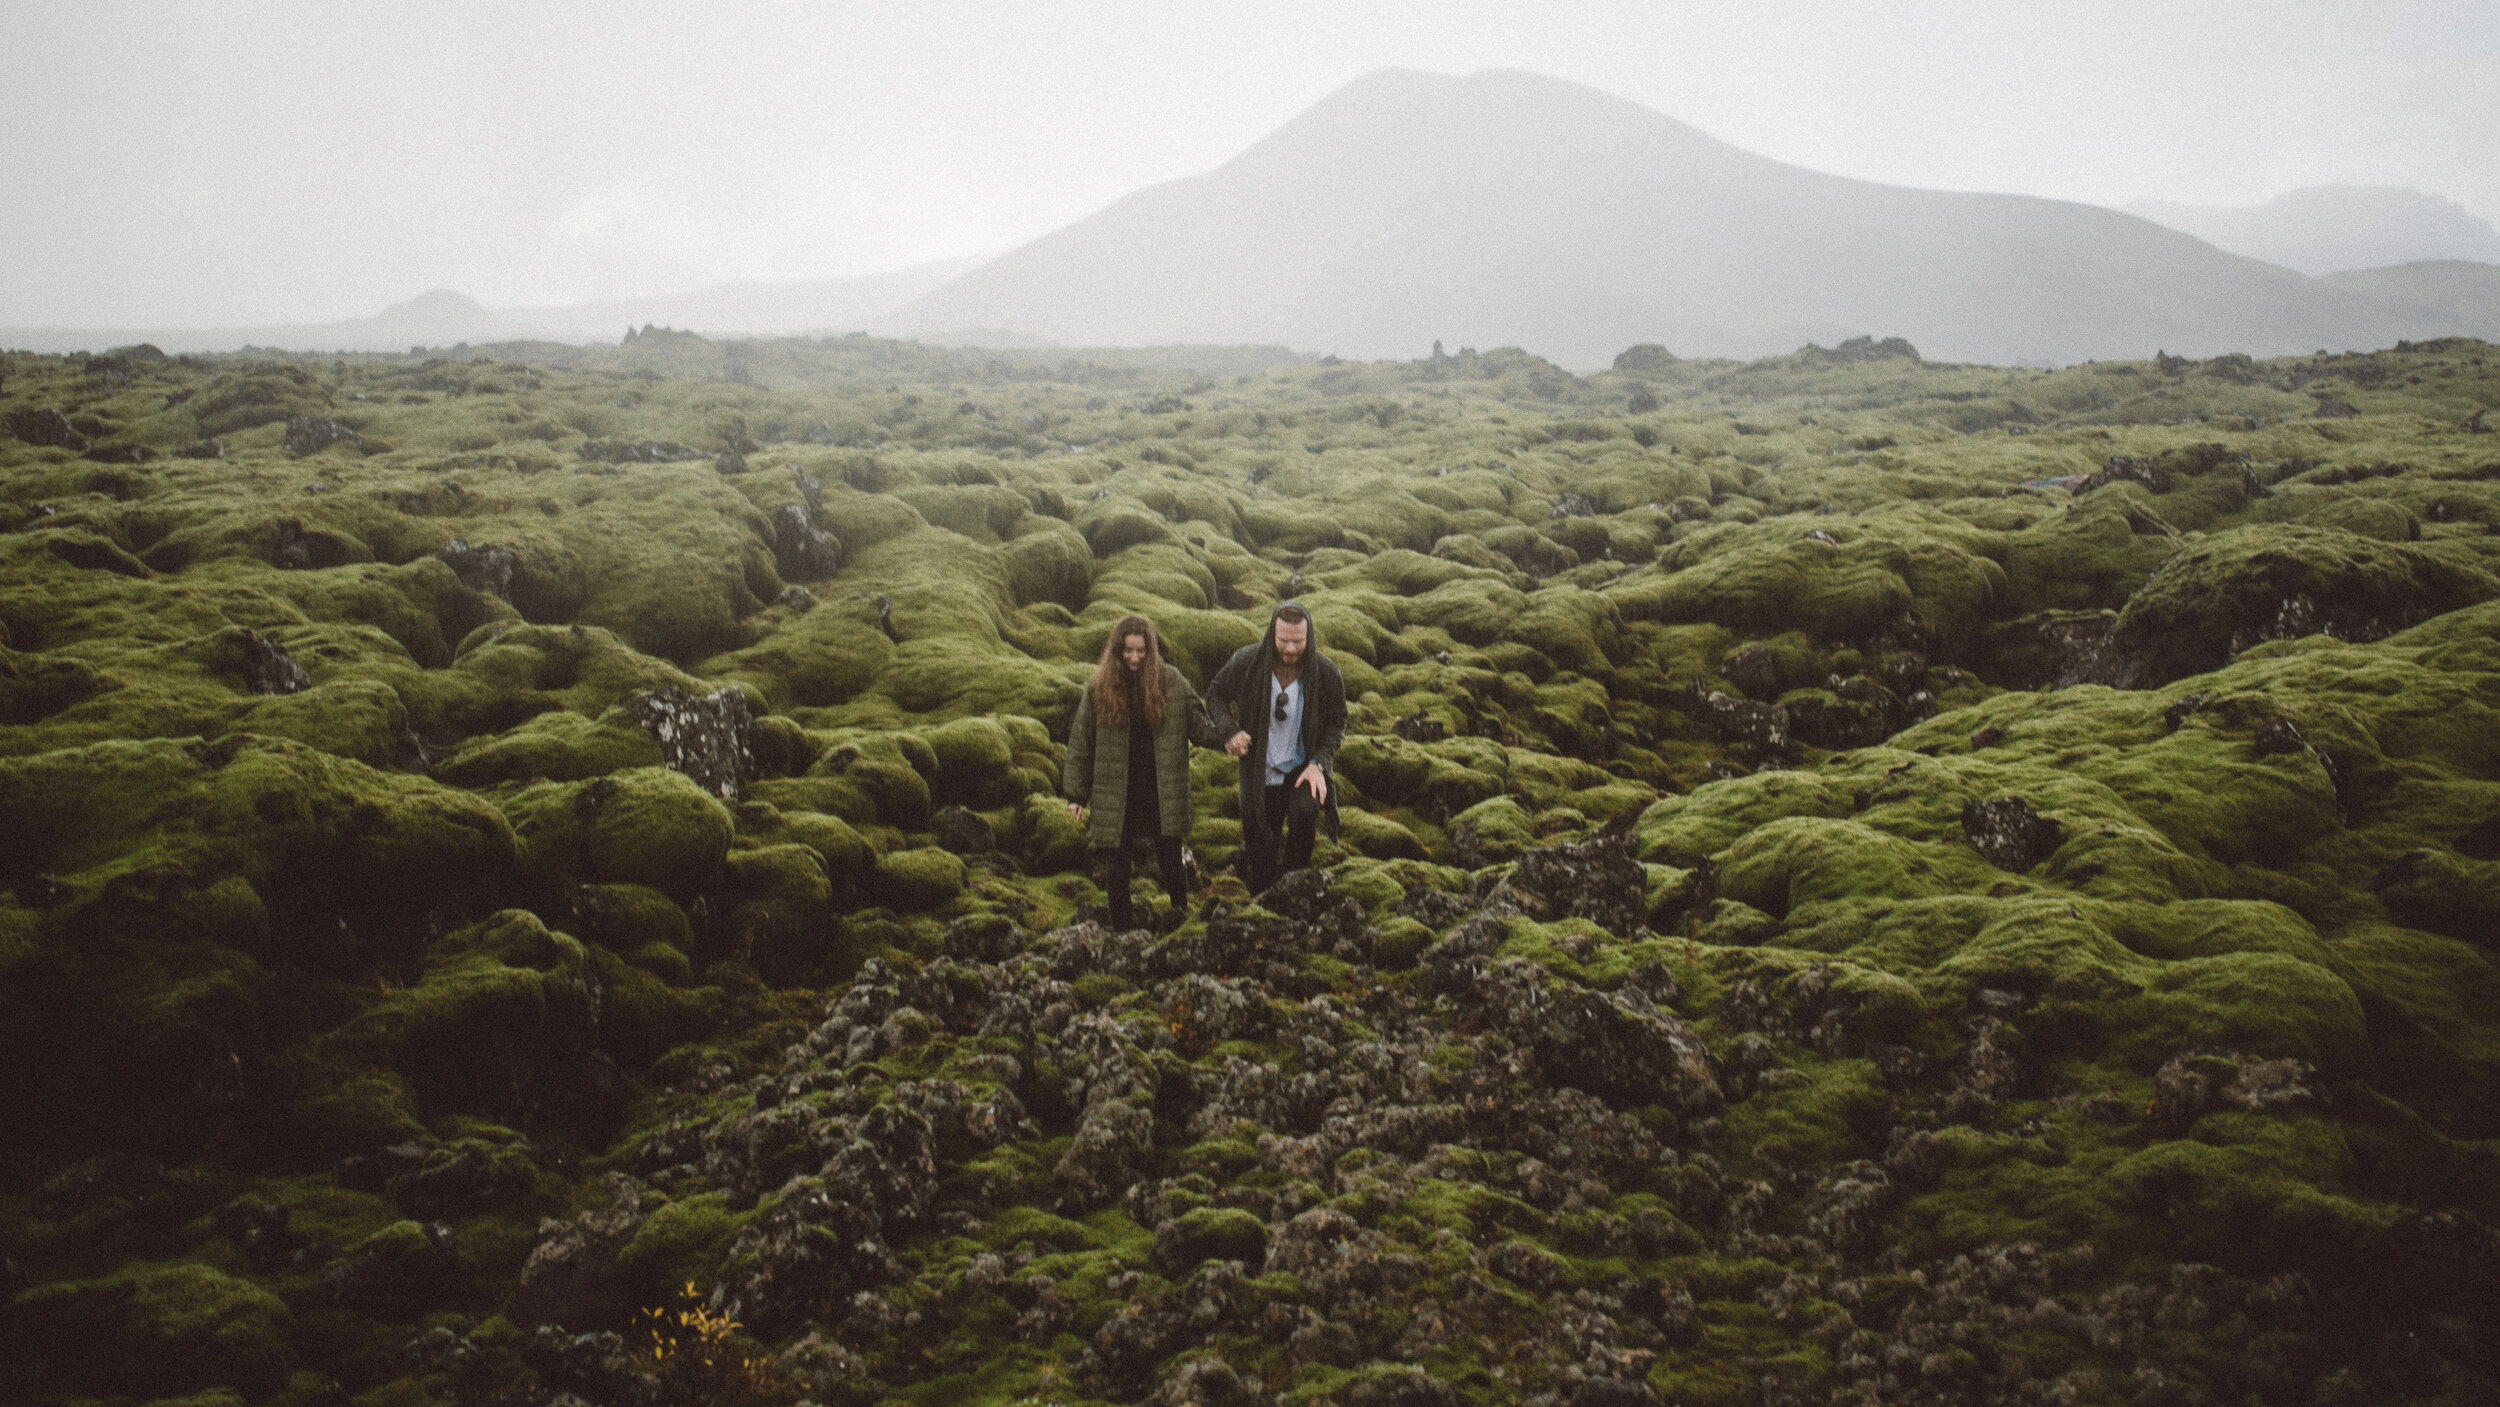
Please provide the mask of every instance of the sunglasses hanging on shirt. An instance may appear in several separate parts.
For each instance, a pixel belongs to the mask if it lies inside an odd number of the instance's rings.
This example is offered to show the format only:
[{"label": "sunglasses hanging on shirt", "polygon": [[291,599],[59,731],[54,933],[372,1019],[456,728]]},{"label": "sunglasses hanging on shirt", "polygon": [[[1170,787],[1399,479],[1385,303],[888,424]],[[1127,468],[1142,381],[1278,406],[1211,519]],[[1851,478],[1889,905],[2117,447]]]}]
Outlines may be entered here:
[{"label": "sunglasses hanging on shirt", "polygon": [[1274,721],[1280,723],[1286,721],[1288,714],[1288,694],[1281,690],[1274,695]]}]

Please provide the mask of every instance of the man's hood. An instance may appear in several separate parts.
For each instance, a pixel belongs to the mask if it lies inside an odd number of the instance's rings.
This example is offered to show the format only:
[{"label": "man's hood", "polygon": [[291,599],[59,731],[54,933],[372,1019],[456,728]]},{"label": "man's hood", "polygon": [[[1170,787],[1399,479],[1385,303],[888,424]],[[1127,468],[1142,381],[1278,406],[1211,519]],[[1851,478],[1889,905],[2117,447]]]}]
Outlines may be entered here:
[{"label": "man's hood", "polygon": [[1264,646],[1271,658],[1273,657],[1278,619],[1287,607],[1299,607],[1309,619],[1305,658],[1316,656],[1321,652],[1321,642],[1315,614],[1305,605],[1297,600],[1288,599],[1279,602],[1272,612],[1263,639]]}]

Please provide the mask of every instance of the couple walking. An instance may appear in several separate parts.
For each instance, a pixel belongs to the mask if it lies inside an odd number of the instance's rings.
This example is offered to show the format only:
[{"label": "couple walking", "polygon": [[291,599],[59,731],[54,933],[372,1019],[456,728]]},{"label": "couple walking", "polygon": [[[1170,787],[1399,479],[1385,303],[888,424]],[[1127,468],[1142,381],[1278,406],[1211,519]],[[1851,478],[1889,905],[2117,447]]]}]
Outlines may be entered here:
[{"label": "couple walking", "polygon": [[1115,929],[1134,927],[1130,893],[1132,842],[1150,841],[1177,922],[1188,906],[1181,847],[1191,821],[1189,761],[1191,744],[1223,750],[1239,760],[1239,805],[1243,836],[1243,877],[1256,894],[1282,874],[1309,864],[1319,815],[1335,809],[1329,781],[1346,722],[1344,687],[1338,669],[1320,651],[1310,612],[1296,601],[1278,605],[1261,642],[1238,649],[1213,678],[1204,707],[1178,670],[1163,661],[1158,634],[1148,619],[1132,614],[1116,624],[1077,707],[1062,775],[1071,815],[1086,822],[1089,841],[1108,861],[1109,920]]}]

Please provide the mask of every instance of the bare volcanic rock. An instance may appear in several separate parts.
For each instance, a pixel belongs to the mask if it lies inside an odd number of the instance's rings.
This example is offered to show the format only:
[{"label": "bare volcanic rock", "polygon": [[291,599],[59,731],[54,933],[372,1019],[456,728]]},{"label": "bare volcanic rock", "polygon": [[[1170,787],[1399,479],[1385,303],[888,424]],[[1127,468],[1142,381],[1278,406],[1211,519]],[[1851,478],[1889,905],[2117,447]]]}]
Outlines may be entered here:
[{"label": "bare volcanic rock", "polygon": [[813,523],[808,508],[798,504],[785,504],[774,510],[772,517],[776,560],[781,577],[793,581],[819,581],[834,574],[840,567],[840,543]]},{"label": "bare volcanic rock", "polygon": [[58,408],[24,408],[0,415],[0,431],[29,445],[64,448],[81,451],[89,447],[90,439],[76,430]]},{"label": "bare volcanic rock", "polygon": [[343,442],[362,448],[363,441],[356,431],[335,420],[317,416],[299,415],[288,420],[283,444],[286,454],[298,457],[308,456]]},{"label": "bare volcanic rock", "polygon": [[632,719],[659,741],[664,765],[687,776],[706,791],[725,800],[735,800],[754,767],[750,741],[752,721],[745,696],[736,689],[723,689],[699,698],[674,685],[659,690],[631,695],[623,703]]},{"label": "bare volcanic rock", "polygon": [[2042,816],[2020,798],[1999,798],[1972,802],[1964,807],[1961,817],[1963,831],[1974,848],[1992,865],[2017,873],[2026,872],[2056,850],[2063,836],[2063,827],[2053,819]]},{"label": "bare volcanic rock", "polygon": [[246,630],[242,633],[240,643],[246,686],[255,695],[282,695],[299,693],[311,687],[311,677],[282,647],[258,633]]}]

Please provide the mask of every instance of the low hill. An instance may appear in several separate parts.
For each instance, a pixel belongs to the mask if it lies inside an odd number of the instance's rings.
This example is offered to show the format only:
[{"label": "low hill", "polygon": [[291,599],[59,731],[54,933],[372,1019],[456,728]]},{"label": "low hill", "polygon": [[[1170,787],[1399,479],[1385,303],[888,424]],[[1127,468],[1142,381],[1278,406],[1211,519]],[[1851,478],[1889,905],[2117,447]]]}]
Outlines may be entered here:
[{"label": "low hill", "polygon": [[2161,202],[2137,202],[2122,209],[2195,236],[2223,249],[2314,275],[2424,261],[2470,260],[2500,264],[2500,231],[2447,198],[2395,187],[2328,185],[2296,189],[2253,207],[2217,207]]},{"label": "low hill", "polygon": [[1996,362],[2065,362],[2169,352],[2270,354],[2385,343],[2454,331],[2109,209],[2020,196],[1916,190],[1822,174],[1745,152],[1654,111],[1581,85],[1514,71],[1452,77],[1389,69],[1340,89],[1212,173],[1146,188],[922,297],[878,329],[914,333],[997,326],[1064,343],[1278,342],[1351,356],[1414,356],[1430,345],[1520,345],[1574,368],[1601,366],[1627,344],[1655,340],[1684,355],[1755,356],[1863,334],[1905,336],[1932,357]]},{"label": "low hill", "polygon": [[2455,260],[2428,260],[2384,268],[2372,268],[2322,275],[2323,282],[2424,318],[2443,317],[2455,320],[2467,334],[2489,341],[2500,341],[2500,264]]}]

